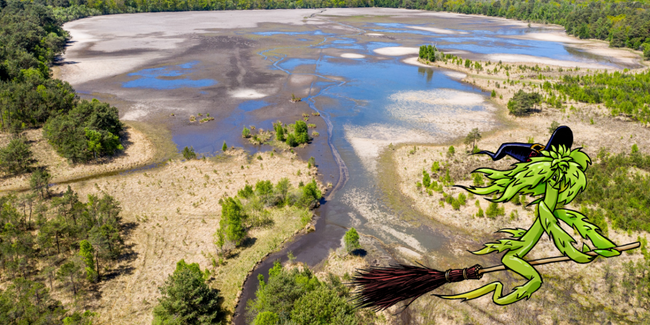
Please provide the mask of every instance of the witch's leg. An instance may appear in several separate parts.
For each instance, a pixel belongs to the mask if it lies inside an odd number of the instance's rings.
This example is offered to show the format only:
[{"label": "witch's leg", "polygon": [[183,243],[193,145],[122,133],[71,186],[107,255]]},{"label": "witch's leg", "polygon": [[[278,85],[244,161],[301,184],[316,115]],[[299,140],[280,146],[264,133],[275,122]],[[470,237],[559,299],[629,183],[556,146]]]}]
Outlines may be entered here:
[{"label": "witch's leg", "polygon": [[446,299],[461,299],[465,300],[474,299],[494,291],[493,300],[496,304],[503,305],[510,304],[531,296],[542,284],[542,278],[532,265],[522,259],[536,244],[544,231],[539,218],[538,218],[528,231],[518,240],[524,243],[522,246],[514,250],[510,250],[503,256],[502,261],[505,266],[528,280],[525,284],[514,288],[512,292],[504,296],[502,294],[503,284],[499,281],[488,284],[480,288],[462,294],[450,296],[440,296]]},{"label": "witch's leg", "polygon": [[[621,253],[615,249],[616,245],[598,231],[599,228],[587,221],[587,217],[576,211],[565,209],[558,209],[552,212],[558,218],[574,229],[578,231],[583,238],[588,238],[596,248],[594,251],[600,255],[606,257],[618,256]],[[582,251],[586,251],[587,247]]]}]

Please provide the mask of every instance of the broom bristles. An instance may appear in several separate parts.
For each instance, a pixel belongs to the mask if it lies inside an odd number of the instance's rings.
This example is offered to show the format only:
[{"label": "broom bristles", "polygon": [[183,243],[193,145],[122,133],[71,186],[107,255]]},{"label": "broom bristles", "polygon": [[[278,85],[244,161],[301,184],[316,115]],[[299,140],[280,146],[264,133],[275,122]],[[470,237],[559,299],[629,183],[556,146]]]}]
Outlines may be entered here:
[{"label": "broom bristles", "polygon": [[404,308],[408,307],[411,303],[421,296],[435,289],[448,282],[444,272],[424,267],[412,266],[400,264],[388,267],[380,267],[358,270],[351,282],[352,284],[360,287],[354,294],[357,308],[368,308],[378,311],[384,310],[396,304],[401,301],[412,299]]},{"label": "broom bristles", "polygon": [[463,269],[451,269],[444,272],[426,267],[424,265],[414,266],[400,264],[392,266],[358,270],[350,283],[359,287],[353,296],[357,308],[368,308],[378,311],[384,310],[402,301],[410,299],[402,310],[406,308],[419,297],[447,283],[454,282],[459,282],[470,279],[478,279],[482,278],[481,268],[479,264]]}]

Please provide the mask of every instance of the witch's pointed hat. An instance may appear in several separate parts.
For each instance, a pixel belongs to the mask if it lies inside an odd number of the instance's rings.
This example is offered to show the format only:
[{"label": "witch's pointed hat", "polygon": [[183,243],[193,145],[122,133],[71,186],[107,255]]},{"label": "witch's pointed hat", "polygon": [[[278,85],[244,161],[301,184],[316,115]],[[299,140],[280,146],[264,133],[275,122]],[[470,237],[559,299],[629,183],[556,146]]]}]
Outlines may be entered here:
[{"label": "witch's pointed hat", "polygon": [[540,144],[518,143],[520,142],[506,143],[502,144],[496,153],[488,151],[481,151],[475,154],[487,154],[494,160],[499,160],[507,155],[512,157],[521,162],[529,161],[529,158],[539,156],[542,150],[550,150],[552,146],[556,148],[560,145],[563,145],[567,148],[571,148],[573,141],[573,134],[571,130],[568,126],[559,126],[553,133],[546,146]]}]

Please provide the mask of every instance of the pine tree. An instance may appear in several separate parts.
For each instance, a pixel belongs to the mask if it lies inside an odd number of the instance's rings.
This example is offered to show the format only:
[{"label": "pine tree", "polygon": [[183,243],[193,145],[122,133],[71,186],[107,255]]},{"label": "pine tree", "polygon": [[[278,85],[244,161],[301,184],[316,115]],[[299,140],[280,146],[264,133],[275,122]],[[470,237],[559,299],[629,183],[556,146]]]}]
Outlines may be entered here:
[{"label": "pine tree", "polygon": [[94,282],[98,281],[98,272],[95,266],[94,257],[95,251],[92,245],[86,240],[82,240],[79,244],[80,244],[80,249],[79,254],[82,258],[86,266],[85,268],[86,274],[86,279],[90,282]]},{"label": "pine tree", "polygon": [[355,250],[361,248],[360,244],[359,243],[359,236],[355,228],[351,228],[345,233],[344,237],[345,247],[348,253],[350,253]]},{"label": "pine tree", "polygon": [[225,151],[223,152],[227,151],[228,147],[225,140],[224,140],[222,148],[222,151]]}]

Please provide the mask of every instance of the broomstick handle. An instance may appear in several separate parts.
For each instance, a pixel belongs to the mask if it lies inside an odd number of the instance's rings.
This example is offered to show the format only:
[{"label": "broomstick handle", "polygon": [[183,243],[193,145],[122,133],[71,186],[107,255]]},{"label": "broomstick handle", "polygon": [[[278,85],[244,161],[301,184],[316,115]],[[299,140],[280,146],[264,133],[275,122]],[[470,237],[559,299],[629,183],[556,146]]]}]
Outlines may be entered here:
[{"label": "broomstick handle", "polygon": [[[570,261],[571,259],[565,256],[559,256],[555,257],[551,257],[527,261],[531,265],[541,265],[560,262]],[[500,271],[506,270],[506,267],[503,265],[498,265],[479,270],[477,273],[482,274]],[[620,252],[637,248],[640,246],[640,242],[636,242],[612,248]],[[583,253],[591,256],[596,256],[598,255],[595,251],[591,251]]]}]

